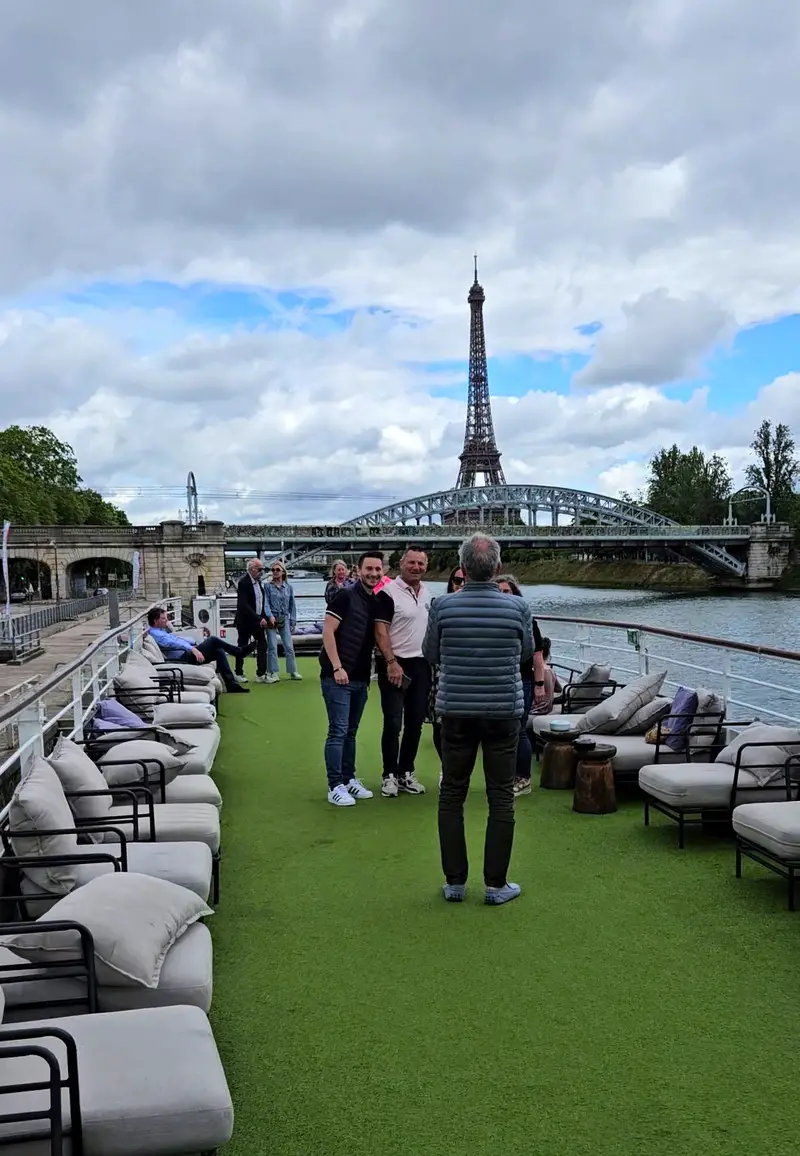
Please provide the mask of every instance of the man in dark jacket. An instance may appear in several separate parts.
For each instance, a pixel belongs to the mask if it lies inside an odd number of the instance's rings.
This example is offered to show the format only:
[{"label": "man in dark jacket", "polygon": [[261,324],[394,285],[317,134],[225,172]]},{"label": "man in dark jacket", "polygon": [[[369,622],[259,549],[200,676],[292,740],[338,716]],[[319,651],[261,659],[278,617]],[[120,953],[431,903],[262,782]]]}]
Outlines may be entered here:
[{"label": "man in dark jacket", "polygon": [[533,649],[530,607],[524,599],[503,596],[496,581],[501,561],[499,543],[483,534],[476,534],[462,544],[459,561],[467,579],[460,593],[440,596],[431,605],[423,653],[428,662],[441,668],[435,708],[441,720],[443,776],[439,796],[438,820],[442,865],[446,880],[443,890],[446,900],[459,903],[465,896],[468,869],[463,810],[479,748],[482,748],[489,812],[486,832],[484,862],[485,901],[496,906],[519,896],[521,887],[507,880],[514,830],[514,781],[519,725],[524,705],[520,666],[531,660]]},{"label": "man in dark jacket", "polygon": [[[254,558],[247,563],[247,572],[237,583],[237,605],[235,622],[238,630],[238,644],[240,648],[246,648],[252,639],[256,644],[256,677],[259,682],[265,681],[267,670],[267,647],[265,630],[270,625],[274,625],[274,621],[267,616],[269,611],[262,582],[264,567],[260,559]],[[243,658],[236,658],[235,675],[237,682],[242,683],[248,682],[243,672]]]},{"label": "man in dark jacket", "polygon": [[[357,800],[372,798],[373,793],[358,779],[356,769],[356,735],[367,700],[371,674],[372,658],[376,642],[376,621],[390,626],[395,605],[384,592],[374,593],[374,589],[383,576],[383,553],[367,551],[359,559],[359,581],[337,592],[328,605],[323,625],[323,647],[319,657],[321,672],[321,689],[328,716],[328,732],[324,750],[329,802],[338,807],[353,806]],[[390,674],[397,676],[397,663],[390,665]]]}]

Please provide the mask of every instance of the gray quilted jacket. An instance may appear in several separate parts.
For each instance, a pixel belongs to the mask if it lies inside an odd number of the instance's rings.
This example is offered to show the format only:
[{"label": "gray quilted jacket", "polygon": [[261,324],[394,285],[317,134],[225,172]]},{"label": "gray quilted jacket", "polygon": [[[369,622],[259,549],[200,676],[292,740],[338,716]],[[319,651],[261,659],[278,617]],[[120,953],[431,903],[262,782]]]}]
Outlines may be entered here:
[{"label": "gray quilted jacket", "polygon": [[435,706],[437,715],[445,716],[499,718],[522,717],[524,707],[520,665],[532,657],[533,646],[530,608],[524,598],[502,594],[495,582],[481,583],[468,581],[460,592],[436,597],[431,604],[423,653],[428,662],[441,668]]}]

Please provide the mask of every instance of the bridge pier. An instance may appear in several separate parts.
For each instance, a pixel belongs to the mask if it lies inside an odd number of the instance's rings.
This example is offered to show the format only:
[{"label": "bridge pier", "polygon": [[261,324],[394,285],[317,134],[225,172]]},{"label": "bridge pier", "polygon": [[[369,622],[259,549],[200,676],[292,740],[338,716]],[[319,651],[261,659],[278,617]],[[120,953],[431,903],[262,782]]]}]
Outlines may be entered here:
[{"label": "bridge pier", "polygon": [[751,589],[775,587],[790,564],[790,555],[794,542],[794,533],[787,523],[755,523],[750,528],[750,536],[747,559],[746,586]]}]

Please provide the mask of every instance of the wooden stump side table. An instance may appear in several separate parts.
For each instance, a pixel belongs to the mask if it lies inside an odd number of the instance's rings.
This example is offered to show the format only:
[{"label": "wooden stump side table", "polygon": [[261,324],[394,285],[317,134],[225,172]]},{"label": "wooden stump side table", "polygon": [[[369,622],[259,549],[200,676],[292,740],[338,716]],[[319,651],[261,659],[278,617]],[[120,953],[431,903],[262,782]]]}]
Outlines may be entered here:
[{"label": "wooden stump side table", "polygon": [[573,808],[575,812],[587,814],[606,814],[616,812],[617,808],[612,761],[616,753],[616,747],[604,744],[597,744],[592,748],[581,752],[575,773]]},{"label": "wooden stump side table", "polygon": [[554,790],[572,790],[574,786],[577,761],[577,755],[573,748],[573,743],[579,733],[573,729],[568,731],[554,731],[547,733],[545,746],[542,758],[540,774],[540,788]]}]

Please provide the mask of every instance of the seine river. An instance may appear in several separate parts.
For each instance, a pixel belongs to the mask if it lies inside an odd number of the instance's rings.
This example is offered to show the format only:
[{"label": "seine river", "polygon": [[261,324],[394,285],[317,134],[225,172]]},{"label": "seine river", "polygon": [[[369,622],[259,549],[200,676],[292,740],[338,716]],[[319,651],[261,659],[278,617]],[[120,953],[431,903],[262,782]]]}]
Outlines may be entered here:
[{"label": "seine river", "polygon": [[[800,652],[800,599],[793,595],[777,593],[730,594],[704,593],[682,594],[646,591],[539,585],[522,587],[544,634],[553,638],[553,656],[556,663],[577,664],[578,649],[573,640],[580,633],[591,638],[591,657],[607,657],[620,681],[627,681],[638,668],[639,659],[626,631],[582,627],[543,620],[548,616],[610,620],[640,627],[657,626],[692,634]],[[800,664],[691,645],[651,635],[644,640],[651,670],[667,669],[671,683],[722,689],[726,661],[733,676],[728,717],[751,718],[757,713],[766,721],[772,718],[769,711],[788,719],[800,718]],[[323,583],[318,580],[293,580],[292,585],[299,600],[300,619],[319,619],[324,612]],[[428,583],[435,593],[444,592],[444,583]],[[775,684],[769,688],[743,681],[748,679]]]}]

